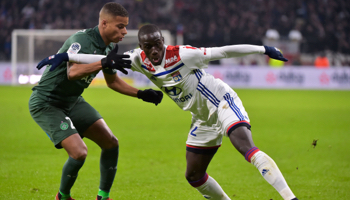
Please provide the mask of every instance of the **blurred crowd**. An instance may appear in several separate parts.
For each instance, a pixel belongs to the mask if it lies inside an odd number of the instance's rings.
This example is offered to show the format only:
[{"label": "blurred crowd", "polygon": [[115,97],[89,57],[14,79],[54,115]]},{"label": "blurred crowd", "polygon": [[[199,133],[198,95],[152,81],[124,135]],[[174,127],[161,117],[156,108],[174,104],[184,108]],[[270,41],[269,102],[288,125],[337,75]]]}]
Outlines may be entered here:
[{"label": "blurred crowd", "polygon": [[[272,29],[278,32],[281,39],[287,39],[291,30],[298,31],[302,36],[300,49],[301,53],[316,53],[326,50],[350,55],[350,0],[296,0],[292,1],[264,0],[170,0],[115,0],[128,10],[130,17],[128,29],[136,29],[143,24],[148,23],[156,24],[162,29],[169,29],[173,35],[184,34],[184,44],[189,44],[195,46],[218,46],[230,44],[252,44],[261,45],[267,31]],[[2,0],[0,6],[0,60],[9,60],[11,52],[11,33],[13,29],[79,29],[95,27],[98,23],[98,14],[101,7],[108,1],[102,0],[62,0],[58,1],[50,0]]]}]

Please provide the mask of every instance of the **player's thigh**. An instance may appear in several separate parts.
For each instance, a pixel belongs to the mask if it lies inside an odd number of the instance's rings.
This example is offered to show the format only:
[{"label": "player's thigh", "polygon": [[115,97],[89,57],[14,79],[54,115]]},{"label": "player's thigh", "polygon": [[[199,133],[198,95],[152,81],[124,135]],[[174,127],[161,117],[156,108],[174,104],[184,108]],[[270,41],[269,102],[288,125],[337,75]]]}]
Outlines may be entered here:
[{"label": "player's thigh", "polygon": [[69,116],[80,135],[84,135],[82,134],[92,125],[97,121],[102,118],[98,111],[94,108],[81,97],[80,96],[76,103],[71,109],[69,113]]},{"label": "player's thigh", "polygon": [[107,148],[105,149],[112,148],[118,145],[118,141],[97,110],[95,109],[81,97],[70,113],[70,117],[74,123],[75,126],[79,132],[82,136],[88,138],[93,141],[97,144],[102,148]]},{"label": "player's thigh", "polygon": [[[187,150],[194,149],[198,149],[199,151],[212,149],[216,149],[221,146],[223,136],[218,125],[214,124],[211,126],[198,125],[195,121],[195,123],[193,123],[191,128],[188,134],[188,137],[186,142]],[[196,150],[195,153],[199,153]]]},{"label": "player's thigh", "polygon": [[30,108],[30,112],[32,117],[36,122],[44,131],[47,134],[50,139],[54,144],[56,148],[63,148],[60,144],[63,140],[72,135],[78,132],[75,128],[72,122],[65,112],[63,110],[53,106],[45,105],[45,107],[32,107]]},{"label": "player's thigh", "polygon": [[110,149],[118,146],[119,144],[117,139],[113,134],[109,127],[107,125],[105,121],[102,118],[98,120],[93,124],[83,133],[84,137],[88,138],[93,141],[103,149]]}]

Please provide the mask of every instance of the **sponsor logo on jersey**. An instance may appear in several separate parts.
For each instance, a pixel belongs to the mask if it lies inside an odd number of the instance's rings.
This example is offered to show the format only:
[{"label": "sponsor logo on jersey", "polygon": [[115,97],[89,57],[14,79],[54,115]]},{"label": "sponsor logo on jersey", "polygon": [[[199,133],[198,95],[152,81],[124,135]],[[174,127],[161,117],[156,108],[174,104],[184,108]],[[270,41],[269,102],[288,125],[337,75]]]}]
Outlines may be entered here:
[{"label": "sponsor logo on jersey", "polygon": [[172,96],[179,96],[177,95],[181,94],[182,90],[181,88],[175,87],[163,87],[165,92],[169,95]]},{"label": "sponsor logo on jersey", "polygon": [[71,44],[71,45],[67,52],[73,54],[77,54],[81,48],[81,45],[78,43],[75,43]]},{"label": "sponsor logo on jersey", "polygon": [[172,76],[174,81],[177,82],[181,81],[182,79],[182,77],[179,71],[175,72],[170,75]]},{"label": "sponsor logo on jersey", "polygon": [[179,46],[169,46],[171,45],[167,46],[165,58],[165,63],[164,68],[167,68],[172,66],[177,63],[177,62],[181,60],[179,53]]},{"label": "sponsor logo on jersey", "polygon": [[85,76],[87,77],[83,77],[81,80],[85,81],[86,83],[90,84],[94,78],[94,76]]},{"label": "sponsor logo on jersey", "polygon": [[177,103],[184,102],[190,100],[192,98],[192,94],[190,92],[189,94],[184,96],[185,97],[177,98],[172,98],[173,101]]},{"label": "sponsor logo on jersey", "polygon": [[165,60],[165,64],[167,65],[171,65],[170,64],[175,62],[179,60],[176,59],[178,59],[176,55],[172,57]]}]

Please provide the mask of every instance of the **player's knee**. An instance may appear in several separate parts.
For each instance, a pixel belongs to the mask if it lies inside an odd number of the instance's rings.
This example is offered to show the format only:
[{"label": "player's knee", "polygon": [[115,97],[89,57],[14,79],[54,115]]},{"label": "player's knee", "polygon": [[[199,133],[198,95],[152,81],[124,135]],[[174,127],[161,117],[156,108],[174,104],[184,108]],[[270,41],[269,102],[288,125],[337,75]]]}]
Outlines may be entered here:
[{"label": "player's knee", "polygon": [[196,171],[186,171],[185,176],[188,182],[191,182],[199,180],[205,175],[205,171],[204,174],[202,173],[200,173]]},{"label": "player's knee", "polygon": [[119,142],[117,138],[113,135],[112,136],[112,137],[105,141],[101,144],[100,145],[101,149],[111,149],[115,148],[119,146]]},{"label": "player's knee", "polygon": [[71,153],[70,154],[69,156],[76,160],[85,160],[87,156],[87,148],[86,146],[84,147],[79,149]]}]

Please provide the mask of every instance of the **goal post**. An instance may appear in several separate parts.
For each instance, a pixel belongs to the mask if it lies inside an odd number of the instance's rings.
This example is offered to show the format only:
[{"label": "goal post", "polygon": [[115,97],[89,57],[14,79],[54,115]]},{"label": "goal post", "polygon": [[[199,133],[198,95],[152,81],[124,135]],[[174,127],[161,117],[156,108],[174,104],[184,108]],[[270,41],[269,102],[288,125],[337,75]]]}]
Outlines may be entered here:
[{"label": "goal post", "polygon": [[[27,81],[28,78],[28,83],[35,83],[36,80],[29,81],[29,78],[38,79],[44,70],[40,71],[35,68],[38,62],[46,57],[56,53],[62,46],[65,40],[70,36],[80,30],[78,29],[74,30],[70,29],[15,29],[12,33],[11,67],[12,78],[11,85],[16,85],[20,83],[19,78],[24,76]],[[122,42],[118,43],[120,52],[124,52],[138,47],[138,40],[137,36],[138,30],[128,30],[128,33],[125,37]],[[174,38],[168,30],[161,30],[166,44],[173,45],[175,44]]]}]

